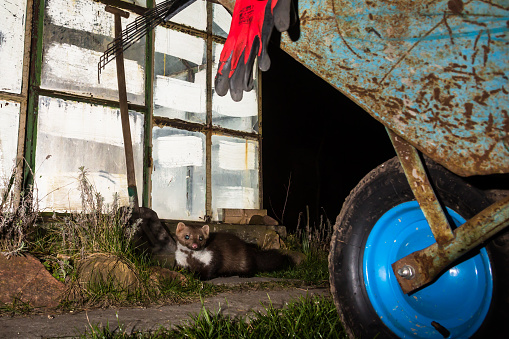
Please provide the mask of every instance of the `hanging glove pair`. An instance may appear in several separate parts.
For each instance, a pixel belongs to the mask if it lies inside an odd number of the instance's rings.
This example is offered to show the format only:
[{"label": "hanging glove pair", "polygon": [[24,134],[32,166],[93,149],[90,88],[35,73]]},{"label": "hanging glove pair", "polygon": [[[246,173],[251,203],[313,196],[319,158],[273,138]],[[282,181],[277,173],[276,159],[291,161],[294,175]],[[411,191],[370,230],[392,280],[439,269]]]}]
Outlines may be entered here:
[{"label": "hanging glove pair", "polygon": [[236,0],[229,34],[220,56],[218,71],[215,80],[215,90],[218,95],[223,96],[230,90],[230,95],[234,101],[240,101],[243,96],[243,91],[250,91],[253,87],[253,67],[255,59],[258,55],[258,65],[260,70],[265,71],[270,68],[270,59],[267,53],[267,46],[274,26],[281,32],[286,31],[290,24],[290,10],[291,0]]}]

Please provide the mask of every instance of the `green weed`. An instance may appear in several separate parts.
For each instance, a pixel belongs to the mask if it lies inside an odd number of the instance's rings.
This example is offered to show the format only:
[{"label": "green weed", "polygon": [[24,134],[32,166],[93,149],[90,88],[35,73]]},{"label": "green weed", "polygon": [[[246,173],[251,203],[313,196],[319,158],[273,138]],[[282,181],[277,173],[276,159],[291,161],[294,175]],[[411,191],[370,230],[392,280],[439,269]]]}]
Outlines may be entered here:
[{"label": "green weed", "polygon": [[12,298],[12,303],[10,303],[0,304],[0,314],[6,314],[11,316],[18,315],[26,315],[31,313],[35,309],[27,302],[22,301],[19,296],[16,296]]},{"label": "green weed", "polygon": [[240,317],[233,317],[222,314],[220,309],[215,314],[203,308],[199,314],[192,315],[190,320],[185,324],[176,326],[172,329],[161,328],[153,332],[144,332],[136,331],[128,334],[120,324],[115,330],[109,330],[109,324],[105,327],[93,326],[80,338],[194,338],[198,339],[215,338],[300,338],[347,338],[340,321],[334,305],[330,298],[314,296],[300,299],[290,303],[282,309],[275,308],[270,304],[264,307],[264,312],[256,312],[246,318]]}]

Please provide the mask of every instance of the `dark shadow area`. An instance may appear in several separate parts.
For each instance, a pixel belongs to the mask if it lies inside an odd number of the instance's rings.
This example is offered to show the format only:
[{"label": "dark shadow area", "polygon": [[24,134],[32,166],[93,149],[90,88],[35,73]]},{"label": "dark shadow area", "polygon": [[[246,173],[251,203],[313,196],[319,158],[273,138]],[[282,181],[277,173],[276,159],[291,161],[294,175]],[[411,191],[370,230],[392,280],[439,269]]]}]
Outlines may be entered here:
[{"label": "dark shadow area", "polygon": [[270,215],[276,218],[291,230],[296,227],[299,213],[304,212],[302,223],[306,217],[306,206],[309,206],[310,224],[319,223],[322,213],[334,223],[345,199],[358,182],[371,170],[395,155],[394,151],[383,125],[378,122],[351,100],[292,58],[279,48],[279,34],[274,35],[268,51],[271,59],[271,68],[262,74],[263,126],[263,174],[264,206]]}]

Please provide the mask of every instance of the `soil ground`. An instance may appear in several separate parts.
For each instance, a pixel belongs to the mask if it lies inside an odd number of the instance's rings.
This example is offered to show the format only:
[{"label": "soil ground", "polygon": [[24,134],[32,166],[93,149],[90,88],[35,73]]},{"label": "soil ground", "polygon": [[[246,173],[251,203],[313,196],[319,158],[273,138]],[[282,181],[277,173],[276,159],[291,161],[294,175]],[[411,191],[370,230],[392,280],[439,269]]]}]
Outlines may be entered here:
[{"label": "soil ground", "polygon": [[[197,302],[181,305],[168,305],[143,308],[125,308],[93,309],[74,313],[56,314],[42,314],[10,317],[6,316],[0,317],[0,338],[72,338],[91,331],[90,325],[108,325],[110,330],[114,330],[121,325],[128,334],[135,330],[157,330],[162,326],[169,328],[173,325],[178,325],[190,319],[190,315],[198,314],[202,308],[202,303]],[[204,298],[204,304],[205,308],[215,313],[219,311],[223,314],[234,316],[245,316],[254,311],[264,311],[263,304],[267,306],[271,303],[276,308],[282,308],[286,303],[307,295],[329,295],[329,290],[325,288],[293,288],[284,290],[260,291],[226,292],[212,297]],[[249,278],[230,277],[226,278],[219,278],[209,281],[215,284],[240,284],[246,282],[256,282],[269,280],[269,278]]]}]

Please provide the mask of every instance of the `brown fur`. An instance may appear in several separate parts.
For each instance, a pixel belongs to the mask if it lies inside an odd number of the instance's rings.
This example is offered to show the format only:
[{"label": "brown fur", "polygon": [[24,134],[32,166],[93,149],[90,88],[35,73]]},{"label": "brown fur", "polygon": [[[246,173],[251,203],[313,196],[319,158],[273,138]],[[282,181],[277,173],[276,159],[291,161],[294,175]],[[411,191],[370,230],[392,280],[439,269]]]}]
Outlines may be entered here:
[{"label": "brown fur", "polygon": [[290,265],[291,261],[287,256],[282,254],[275,250],[265,251],[258,250],[255,246],[247,243],[233,234],[225,233],[210,233],[208,224],[201,227],[187,226],[181,222],[177,226],[176,234],[178,243],[176,255],[177,263],[182,266],[188,268],[192,271],[197,273],[201,278],[207,280],[219,276],[230,276],[234,275],[249,276],[259,271],[271,271],[281,269]]}]

